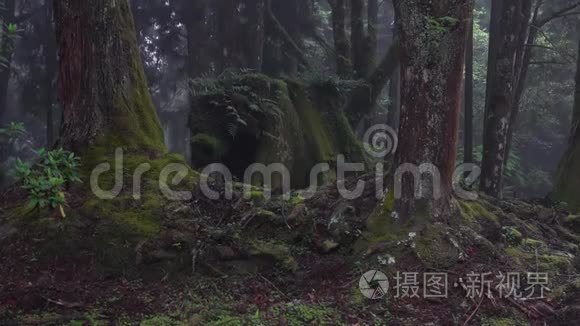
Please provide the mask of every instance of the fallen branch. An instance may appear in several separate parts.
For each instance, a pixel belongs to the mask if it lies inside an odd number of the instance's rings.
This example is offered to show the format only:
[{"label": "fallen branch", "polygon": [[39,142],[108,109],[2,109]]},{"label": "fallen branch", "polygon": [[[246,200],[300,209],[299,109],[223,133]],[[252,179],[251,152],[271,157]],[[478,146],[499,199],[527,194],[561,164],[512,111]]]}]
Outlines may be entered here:
[{"label": "fallen branch", "polygon": [[469,322],[475,315],[479,309],[485,297],[486,296],[482,296],[481,299],[478,304],[475,308],[474,310],[467,319],[464,323],[463,325],[466,326]]}]

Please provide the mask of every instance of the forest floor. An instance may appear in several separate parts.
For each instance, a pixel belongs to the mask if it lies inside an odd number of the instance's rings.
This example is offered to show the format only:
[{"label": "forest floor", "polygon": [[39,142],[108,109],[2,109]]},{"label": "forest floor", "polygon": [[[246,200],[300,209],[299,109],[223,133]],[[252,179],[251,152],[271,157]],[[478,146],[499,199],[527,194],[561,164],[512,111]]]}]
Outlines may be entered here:
[{"label": "forest floor", "polygon": [[[140,246],[145,252],[139,252],[139,274],[103,269],[94,253],[89,251],[74,255],[53,256],[49,259],[39,258],[39,245],[43,239],[14,236],[19,230],[0,224],[1,257],[0,270],[0,325],[300,325],[304,324],[381,325],[544,325],[574,325],[580,323],[580,279],[578,272],[579,220],[562,209],[516,200],[496,201],[485,197],[473,202],[457,202],[457,216],[447,224],[437,223],[427,228],[413,230],[398,239],[376,236],[384,231],[373,219],[378,215],[373,207],[386,205],[367,195],[353,202],[341,199],[335,187],[330,186],[319,192],[312,199],[304,200],[296,194],[290,202],[276,200],[266,201],[258,197],[218,203],[203,199],[167,206],[166,214],[181,217],[169,219],[176,225],[166,226],[162,236],[150,243]],[[522,274],[522,282],[517,289],[523,291],[532,284],[525,277],[529,271],[548,273],[549,280],[544,298],[527,300],[501,296],[497,289],[499,272],[516,272]],[[369,270],[379,270],[387,275],[390,287],[384,297],[374,300],[364,297],[359,288],[360,277]],[[448,277],[447,298],[426,298],[423,294],[425,273],[442,273]],[[469,298],[469,273],[491,273],[489,294]],[[197,242],[182,251],[177,240],[189,235],[181,223],[185,220],[192,224]],[[395,280],[403,273],[419,275],[417,280],[400,283]],[[180,264],[166,264],[182,259]]]}]

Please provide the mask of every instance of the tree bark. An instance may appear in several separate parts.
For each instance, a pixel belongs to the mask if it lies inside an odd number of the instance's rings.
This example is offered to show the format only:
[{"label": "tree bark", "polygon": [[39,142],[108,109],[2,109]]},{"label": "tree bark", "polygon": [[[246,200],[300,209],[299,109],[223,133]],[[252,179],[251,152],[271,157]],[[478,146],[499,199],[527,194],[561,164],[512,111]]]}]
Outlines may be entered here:
[{"label": "tree bark", "polygon": [[487,82],[486,103],[484,126],[484,150],[482,162],[482,171],[480,189],[488,195],[501,198],[502,194],[504,168],[507,161],[507,148],[510,118],[513,110],[514,93],[521,64],[520,60],[525,38],[522,40],[524,24],[527,5],[528,0],[493,0],[492,5],[492,23],[490,33],[490,39]]},{"label": "tree bark", "polygon": [[245,0],[245,5],[242,12],[244,24],[240,27],[244,34],[244,50],[246,58],[246,67],[257,71],[261,71],[263,58],[265,31],[264,32],[265,26],[264,20],[265,12],[265,0]]},{"label": "tree bark", "polygon": [[1,38],[0,43],[0,54],[6,57],[5,68],[0,68],[0,126],[4,124],[3,117],[6,112],[7,106],[7,98],[9,83],[11,75],[11,70],[12,54],[14,43],[12,38],[5,36],[7,35],[6,26],[15,22],[15,0],[8,0],[4,2],[4,8],[2,8],[2,19],[5,25],[0,27],[4,29],[0,35]]},{"label": "tree bark", "polygon": [[336,56],[336,67],[338,76],[346,79],[351,77],[352,73],[351,48],[347,35],[346,26],[346,0],[328,0],[331,7],[332,15],[332,24],[335,48]]},{"label": "tree bark", "polygon": [[[390,78],[389,89],[389,97],[390,101],[388,111],[387,124],[395,130],[399,129],[400,116],[401,100],[401,75],[400,64],[399,62],[400,58],[397,58],[396,67],[393,73]],[[399,38],[397,34],[397,27],[393,28],[392,27],[389,21],[389,28],[392,28],[392,36],[392,41],[394,44],[398,42]]]},{"label": "tree bark", "polygon": [[399,45],[396,41],[387,52],[373,73],[365,80],[365,86],[357,88],[353,93],[345,111],[352,127],[356,129],[358,123],[372,112],[380,95],[388,80],[393,74],[399,63],[399,53],[400,49]]},{"label": "tree bark", "polygon": [[368,0],[368,10],[367,37],[365,45],[366,58],[365,59],[366,64],[365,67],[365,76],[368,76],[374,67],[375,62],[376,58],[376,54],[378,43],[378,35],[379,13],[379,5],[378,0]]},{"label": "tree bark", "polygon": [[[513,136],[515,132],[520,109],[521,100],[525,90],[528,72],[533,54],[531,45],[535,43],[540,26],[538,27],[539,11],[543,1],[538,0],[531,19],[531,22],[525,21],[525,28],[524,32],[528,35],[521,35],[523,41],[524,39],[526,44],[522,44],[520,65],[518,68],[517,84],[515,91],[512,111],[510,117],[510,121],[508,133],[508,139],[506,149],[506,156],[509,161],[509,159],[513,141]],[[530,5],[531,7],[531,1],[528,1]]]},{"label": "tree bark", "polygon": [[473,77],[474,64],[473,49],[474,45],[473,26],[474,22],[472,20],[468,35],[468,38],[466,52],[465,85],[464,86],[465,90],[464,101],[464,163],[474,163],[473,154],[473,87],[474,75]]},{"label": "tree bark", "polygon": [[351,33],[352,55],[353,69],[355,78],[365,78],[367,73],[365,47],[364,12],[365,4],[365,0],[351,0]]},{"label": "tree bark", "polygon": [[394,0],[401,47],[401,91],[402,101],[398,150],[395,161],[399,167],[404,164],[431,164],[440,174],[440,182],[435,182],[437,178],[423,175],[419,188],[415,190],[415,182],[409,173],[405,174],[400,181],[401,190],[400,198],[396,198],[395,209],[400,220],[405,221],[423,207],[433,219],[448,219],[451,209],[452,181],[455,167],[456,149],[462,95],[461,91],[467,34],[473,11],[473,2],[469,0],[444,0],[428,2],[415,0]]},{"label": "tree bark", "polygon": [[265,0],[266,12],[266,40],[264,50],[264,55],[263,72],[271,76],[282,76],[280,75],[292,76],[296,75],[301,66],[308,68],[311,67],[302,49],[303,45],[302,42],[304,34],[304,29],[309,27],[312,16],[312,9],[308,0],[297,0],[293,1],[279,0]]},{"label": "tree bark", "polygon": [[[59,99],[63,109],[63,117],[59,143],[65,148],[76,152],[85,157],[94,151],[103,155],[99,148],[113,146],[121,147],[132,152],[146,153],[151,158],[165,153],[162,130],[149,92],[136,39],[134,22],[127,0],[54,0],[55,23],[59,56],[59,76],[58,87]],[[84,165],[92,163],[83,161]]]},{"label": "tree bark", "polygon": [[568,147],[562,158],[558,169],[553,197],[558,200],[568,203],[570,211],[580,212],[580,198],[578,195],[580,191],[580,43],[579,41],[578,59],[577,66],[576,81],[575,100],[572,119],[572,124]]},{"label": "tree bark", "polygon": [[389,90],[389,100],[390,100],[387,119],[387,124],[395,130],[399,129],[400,116],[401,98],[401,94],[400,90],[401,84],[401,74],[400,67],[398,63],[390,79]]},{"label": "tree bark", "polygon": [[54,129],[54,109],[55,95],[54,81],[56,76],[57,56],[56,42],[54,33],[53,14],[53,5],[50,0],[46,0],[46,4],[45,13],[46,35],[44,36],[45,40],[45,51],[44,55],[45,73],[45,90],[46,116],[46,144],[47,148],[51,148],[54,143],[54,138],[55,134]]},{"label": "tree bark", "polygon": [[188,75],[189,79],[198,77],[207,72],[209,64],[208,52],[208,32],[206,28],[207,0],[187,0],[185,3],[184,24],[186,28],[187,36],[187,46],[188,52],[187,63]]}]

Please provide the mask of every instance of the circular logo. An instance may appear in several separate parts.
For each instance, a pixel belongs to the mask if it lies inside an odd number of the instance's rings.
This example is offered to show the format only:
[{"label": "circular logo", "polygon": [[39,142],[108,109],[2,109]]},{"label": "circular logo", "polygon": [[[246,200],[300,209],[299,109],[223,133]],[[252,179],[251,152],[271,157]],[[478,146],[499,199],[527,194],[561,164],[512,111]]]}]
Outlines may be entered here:
[{"label": "circular logo", "polygon": [[369,299],[376,300],[383,298],[387,293],[389,288],[389,284],[388,279],[386,275],[380,271],[375,270],[371,270],[362,275],[359,281],[359,288],[361,292],[365,297]]},{"label": "circular logo", "polygon": [[398,145],[398,139],[397,132],[389,126],[385,124],[378,124],[368,129],[363,138],[363,145],[368,154],[376,158],[383,158],[396,152]]}]

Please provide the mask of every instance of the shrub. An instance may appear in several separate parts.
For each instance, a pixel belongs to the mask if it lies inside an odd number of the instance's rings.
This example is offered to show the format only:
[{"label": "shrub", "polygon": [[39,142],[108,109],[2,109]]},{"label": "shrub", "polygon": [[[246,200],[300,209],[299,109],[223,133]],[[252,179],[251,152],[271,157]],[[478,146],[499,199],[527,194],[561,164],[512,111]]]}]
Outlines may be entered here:
[{"label": "shrub", "polygon": [[21,188],[28,192],[28,197],[29,205],[38,209],[48,208],[55,209],[59,209],[63,219],[65,215],[63,206],[66,204],[65,187],[68,183],[81,182],[78,173],[80,162],[79,158],[74,155],[74,153],[59,149],[48,151],[42,149],[37,152],[39,158],[38,162],[32,166],[19,160],[16,163],[16,173],[21,182]]}]

